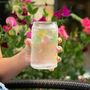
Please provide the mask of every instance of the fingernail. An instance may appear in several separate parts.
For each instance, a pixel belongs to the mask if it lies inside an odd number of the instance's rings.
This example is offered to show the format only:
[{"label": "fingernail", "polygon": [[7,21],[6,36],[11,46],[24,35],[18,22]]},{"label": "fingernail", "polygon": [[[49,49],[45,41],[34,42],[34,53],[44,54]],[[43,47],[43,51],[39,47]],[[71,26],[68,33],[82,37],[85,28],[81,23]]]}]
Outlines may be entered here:
[{"label": "fingernail", "polygon": [[54,71],[54,69],[50,69],[50,71]]},{"label": "fingernail", "polygon": [[59,51],[62,47],[60,46],[58,46]]},{"label": "fingernail", "polygon": [[62,51],[62,47],[60,46],[58,46],[57,49],[61,52]]},{"label": "fingernail", "polygon": [[59,63],[62,59],[62,58],[58,56],[57,62],[58,61]]},{"label": "fingernail", "polygon": [[60,44],[62,41],[62,40],[59,36],[58,41]]}]

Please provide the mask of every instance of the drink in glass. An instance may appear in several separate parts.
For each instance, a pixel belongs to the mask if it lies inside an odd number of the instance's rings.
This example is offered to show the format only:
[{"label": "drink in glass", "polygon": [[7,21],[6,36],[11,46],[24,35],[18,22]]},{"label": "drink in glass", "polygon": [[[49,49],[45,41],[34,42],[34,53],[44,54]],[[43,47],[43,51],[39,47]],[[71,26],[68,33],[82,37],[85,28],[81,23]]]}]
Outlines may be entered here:
[{"label": "drink in glass", "polygon": [[36,69],[49,69],[57,67],[57,53],[56,48],[58,44],[58,28],[56,23],[54,22],[35,22],[33,23],[32,32],[32,40],[31,55],[31,66]]}]

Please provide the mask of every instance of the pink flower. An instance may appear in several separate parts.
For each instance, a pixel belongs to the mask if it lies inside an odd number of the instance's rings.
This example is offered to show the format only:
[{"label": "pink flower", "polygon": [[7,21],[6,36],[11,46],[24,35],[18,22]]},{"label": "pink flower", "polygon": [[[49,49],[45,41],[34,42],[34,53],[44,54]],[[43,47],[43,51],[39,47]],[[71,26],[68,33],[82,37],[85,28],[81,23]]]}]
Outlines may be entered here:
[{"label": "pink flower", "polygon": [[21,23],[22,23],[22,20],[18,18],[18,22]]},{"label": "pink flower", "polygon": [[66,27],[62,25],[58,30],[59,30],[60,37],[63,38],[63,36],[66,40],[70,37],[69,36],[66,31],[65,28]]},{"label": "pink flower", "polygon": [[45,6],[48,6],[47,2],[46,4],[45,2]]},{"label": "pink flower", "polygon": [[58,11],[54,13],[54,16],[59,19],[61,19],[61,9],[59,10]]},{"label": "pink flower", "polygon": [[47,21],[45,17],[43,16],[37,21]]},{"label": "pink flower", "polygon": [[87,27],[90,26],[90,19],[89,21],[88,17],[85,18],[80,21],[83,27]]},{"label": "pink flower", "polygon": [[83,29],[84,34],[85,33],[88,35],[90,35],[90,26]]},{"label": "pink flower", "polygon": [[25,25],[26,24],[26,20],[24,18],[21,23],[21,24]]},{"label": "pink flower", "polygon": [[25,4],[20,5],[24,8],[25,6]]},{"label": "pink flower", "polygon": [[27,10],[26,8],[23,8],[23,13],[22,14],[23,16],[27,16],[28,15]]},{"label": "pink flower", "polygon": [[18,18],[18,22],[24,25],[26,24],[26,20],[24,19],[22,20]]},{"label": "pink flower", "polygon": [[86,45],[82,50],[83,52],[87,52],[88,51],[88,47]]},{"label": "pink flower", "polygon": [[3,25],[3,28],[4,32],[9,32],[12,28],[10,25],[6,26],[8,25]]},{"label": "pink flower", "polygon": [[33,18],[33,22],[36,22],[38,20],[34,19]]},{"label": "pink flower", "polygon": [[66,6],[65,5],[62,11],[62,15],[66,17],[70,15],[70,12]]},{"label": "pink flower", "polygon": [[25,2],[30,3],[32,0],[22,0],[20,1],[24,2],[27,1]]},{"label": "pink flower", "polygon": [[43,15],[39,20],[33,19],[33,22],[43,21],[47,21],[45,17]]},{"label": "pink flower", "polygon": [[25,2],[27,0],[22,0],[20,1]]},{"label": "pink flower", "polygon": [[19,17],[17,16],[16,12],[15,12],[11,13],[11,14],[15,19]]},{"label": "pink flower", "polygon": [[7,42],[4,42],[0,44],[1,47],[8,48],[8,46]]},{"label": "pink flower", "polygon": [[27,3],[29,3],[33,0],[26,0]]},{"label": "pink flower", "polygon": [[39,20],[33,19],[33,22],[42,21],[47,21],[45,17],[43,15]]},{"label": "pink flower", "polygon": [[80,21],[83,27],[84,27],[83,32],[84,32],[89,35],[90,35],[90,19],[89,21],[88,17],[85,18]]},{"label": "pink flower", "polygon": [[29,28],[32,29],[32,25],[33,24],[29,23]]},{"label": "pink flower", "polygon": [[7,25],[8,23],[12,26],[16,26],[17,24],[17,23],[14,17],[7,17],[6,20]]},{"label": "pink flower", "polygon": [[28,33],[26,34],[28,38],[31,38],[31,31],[28,31],[30,32],[26,32]]}]

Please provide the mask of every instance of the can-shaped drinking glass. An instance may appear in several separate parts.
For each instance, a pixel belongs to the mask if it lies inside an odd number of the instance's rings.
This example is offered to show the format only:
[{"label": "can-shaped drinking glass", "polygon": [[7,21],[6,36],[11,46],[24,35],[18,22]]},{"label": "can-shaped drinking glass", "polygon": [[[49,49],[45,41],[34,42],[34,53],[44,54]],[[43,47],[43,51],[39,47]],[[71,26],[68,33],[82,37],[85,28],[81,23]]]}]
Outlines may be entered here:
[{"label": "can-shaped drinking glass", "polygon": [[32,35],[31,40],[32,38],[31,54],[31,66],[35,69],[51,69],[57,67],[57,52],[56,48],[58,45],[58,27],[56,23],[57,22],[34,22],[32,28]]}]

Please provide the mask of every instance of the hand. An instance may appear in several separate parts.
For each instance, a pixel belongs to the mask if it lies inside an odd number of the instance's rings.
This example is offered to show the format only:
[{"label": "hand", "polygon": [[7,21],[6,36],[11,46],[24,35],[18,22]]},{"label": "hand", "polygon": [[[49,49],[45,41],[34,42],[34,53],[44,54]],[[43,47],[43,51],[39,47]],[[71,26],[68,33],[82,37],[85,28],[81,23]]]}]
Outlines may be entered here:
[{"label": "hand", "polygon": [[[29,66],[30,64],[31,52],[31,39],[26,39],[25,42],[26,45],[23,51],[23,54],[27,63],[28,63]],[[58,53],[62,52],[62,48],[63,47],[60,46],[56,47],[58,52]],[[58,38],[58,43],[61,43],[62,41],[62,39],[60,38]],[[57,61],[60,62],[61,61],[61,57],[58,56]],[[50,69],[50,71],[53,71],[55,69]]]},{"label": "hand", "polygon": [[25,45],[25,48],[21,51],[22,55],[21,55],[24,59],[27,64],[28,67],[30,64],[31,59],[30,61],[31,55],[31,39],[27,38],[29,39],[27,39],[24,41]]},{"label": "hand", "polygon": [[[59,46],[57,48],[58,53],[61,53],[63,49],[61,48],[63,47]],[[61,60],[61,57],[58,56],[57,59],[58,64]],[[58,44],[62,42],[62,40],[59,36],[58,40]],[[51,69],[50,70],[50,71],[54,71],[54,68],[53,68]]]}]

